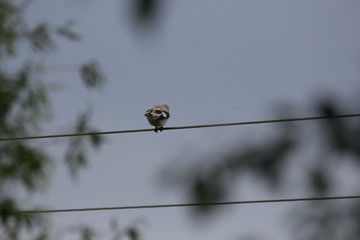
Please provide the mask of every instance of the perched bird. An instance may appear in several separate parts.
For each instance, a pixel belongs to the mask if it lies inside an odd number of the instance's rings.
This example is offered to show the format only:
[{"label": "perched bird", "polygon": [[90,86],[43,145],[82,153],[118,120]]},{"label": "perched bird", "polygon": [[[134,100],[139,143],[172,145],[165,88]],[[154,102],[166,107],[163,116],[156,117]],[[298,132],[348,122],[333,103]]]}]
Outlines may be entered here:
[{"label": "perched bird", "polygon": [[152,107],[145,112],[145,117],[146,115],[147,119],[151,125],[155,126],[155,129],[153,130],[157,133],[159,129],[161,133],[162,129],[163,131],[163,127],[166,123],[170,116],[169,111],[169,106],[166,104],[159,104]]}]

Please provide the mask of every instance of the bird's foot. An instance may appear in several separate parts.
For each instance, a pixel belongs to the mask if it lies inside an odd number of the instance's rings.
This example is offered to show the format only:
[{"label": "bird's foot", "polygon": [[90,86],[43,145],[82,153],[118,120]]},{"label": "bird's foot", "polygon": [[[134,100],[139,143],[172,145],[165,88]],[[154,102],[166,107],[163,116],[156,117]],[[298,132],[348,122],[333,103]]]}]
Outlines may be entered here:
[{"label": "bird's foot", "polygon": [[154,130],[154,132],[158,133],[158,131],[162,132],[163,130],[163,126],[158,127],[156,126]]}]

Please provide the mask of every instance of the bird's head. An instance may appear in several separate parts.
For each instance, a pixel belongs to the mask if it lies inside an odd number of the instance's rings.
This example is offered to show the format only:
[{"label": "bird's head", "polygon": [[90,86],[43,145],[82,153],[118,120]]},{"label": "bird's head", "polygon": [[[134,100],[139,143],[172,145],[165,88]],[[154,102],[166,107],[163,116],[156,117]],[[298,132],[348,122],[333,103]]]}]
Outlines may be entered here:
[{"label": "bird's head", "polygon": [[151,109],[149,109],[146,111],[144,116],[146,116],[146,117],[150,115],[150,113],[154,110],[150,108]]}]

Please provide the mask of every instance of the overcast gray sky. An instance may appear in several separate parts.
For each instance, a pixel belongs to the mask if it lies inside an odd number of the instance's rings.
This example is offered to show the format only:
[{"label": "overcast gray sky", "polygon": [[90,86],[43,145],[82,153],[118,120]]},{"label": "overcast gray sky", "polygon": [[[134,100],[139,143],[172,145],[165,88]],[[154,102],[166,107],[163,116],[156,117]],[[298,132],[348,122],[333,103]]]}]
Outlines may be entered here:
[{"label": "overcast gray sky", "polygon": [[[355,0],[180,0],[167,1],[157,29],[149,36],[140,33],[130,24],[127,0],[62,1],[37,0],[28,8],[27,19],[31,25],[44,21],[59,25],[68,19],[76,20],[75,28],[82,36],[82,42],[76,43],[60,40],[56,54],[43,58],[47,65],[67,66],[80,64],[90,59],[98,59],[109,81],[101,92],[84,90],[76,72],[52,72],[43,76],[46,82],[60,82],[64,86],[63,90],[52,94],[53,99],[55,123],[49,127],[48,134],[61,132],[87,106],[92,106],[93,124],[100,130],[123,130],[149,127],[143,113],[149,106],[160,103],[169,103],[171,115],[168,126],[269,119],[276,117],[274,111],[278,103],[288,103],[307,108],[318,94],[325,92],[353,95],[358,91],[360,58],[360,2]],[[180,190],[163,190],[158,177],[162,169],[173,161],[186,160],[187,156],[200,155],[236,139],[248,139],[265,136],[273,127],[256,125],[222,128],[167,131],[157,134],[152,132],[107,136],[107,142],[101,150],[91,155],[91,164],[74,184],[60,164],[47,191],[33,199],[50,208],[72,208],[154,204],[180,203],[186,200]],[[192,219],[188,209],[162,209],[53,214],[52,218],[58,227],[81,222],[93,224],[106,232],[109,218],[116,218],[124,226],[139,219],[146,219],[147,223],[144,229],[144,240],[174,240],[195,239],[199,240],[234,239],[256,232],[256,236],[279,240],[289,239],[291,235],[286,227],[285,214],[297,204],[287,204],[225,207],[218,215],[206,224],[197,224]],[[232,195],[233,200],[249,200],[275,197],[267,190],[248,183]],[[52,141],[50,150],[58,155],[61,141]],[[281,197],[302,197],[300,192],[291,192]],[[50,143],[43,141],[44,146]]]}]

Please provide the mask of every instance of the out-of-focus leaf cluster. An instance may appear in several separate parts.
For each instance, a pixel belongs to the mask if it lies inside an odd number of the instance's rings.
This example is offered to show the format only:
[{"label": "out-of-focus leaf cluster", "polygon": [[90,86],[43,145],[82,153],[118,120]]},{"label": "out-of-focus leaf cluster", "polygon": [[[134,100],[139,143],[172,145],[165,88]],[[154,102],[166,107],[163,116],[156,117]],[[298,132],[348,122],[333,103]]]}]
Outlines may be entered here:
[{"label": "out-of-focus leaf cluster", "polygon": [[[86,166],[87,162],[87,156],[86,154],[90,151],[89,147],[96,148],[100,146],[103,140],[103,136],[96,134],[85,136],[79,136],[71,137],[68,144],[69,144],[65,155],[65,161],[69,169],[73,176],[77,173],[78,170]],[[79,133],[77,134],[92,132],[96,132],[97,130],[91,127],[89,124],[90,115],[88,111],[79,116],[76,122],[74,129],[74,133]]]},{"label": "out-of-focus leaf cluster", "polygon": [[[86,224],[82,224],[67,226],[62,229],[55,234],[58,237],[54,239],[69,239],[90,240],[98,240],[102,239],[117,240],[141,240],[141,230],[140,226],[137,222],[124,227],[119,225],[116,219],[110,219],[110,229],[100,229],[96,227]],[[45,238],[48,239],[53,239],[51,238]]]},{"label": "out-of-focus leaf cluster", "polygon": [[25,188],[30,191],[34,191],[38,187],[43,185],[43,180],[45,179],[49,162],[47,155],[40,149],[22,144],[18,142],[13,142],[11,143],[7,143],[1,144],[0,149],[1,153],[0,154],[1,159],[0,166],[0,174],[1,188],[5,188],[0,190],[6,190],[6,188],[12,186],[13,188],[17,184]]},{"label": "out-of-focus leaf cluster", "polygon": [[[346,153],[350,154],[354,156],[353,160],[360,162],[360,125],[356,118],[354,124],[354,121],[349,121],[345,119],[327,119],[322,126],[324,134],[324,141],[329,147],[332,152]],[[335,101],[330,99],[322,101],[319,105],[318,110],[322,115],[333,116],[337,115],[341,113]]]},{"label": "out-of-focus leaf cluster", "polygon": [[144,21],[142,22],[150,21],[156,16],[156,12],[159,6],[159,0],[135,0],[134,2],[133,0],[134,8],[134,13],[135,18],[139,21]]},{"label": "out-of-focus leaf cluster", "polygon": [[30,44],[32,48],[35,52],[47,52],[55,48],[55,44],[54,35],[55,33],[60,36],[72,41],[80,41],[80,35],[72,30],[74,23],[73,21],[67,21],[62,25],[55,27],[49,26],[47,23],[43,22],[39,24],[32,30],[25,30],[29,32],[25,35],[28,37]]},{"label": "out-of-focus leaf cluster", "polygon": [[58,27],[57,26],[56,33],[59,35],[69,40],[75,41],[79,41],[81,38],[81,36],[76,32],[72,30],[73,26],[75,25],[74,21],[69,21],[71,20],[67,21],[62,25]]},{"label": "out-of-focus leaf cluster", "polygon": [[[44,224],[44,219],[39,215],[26,215],[18,213],[17,212],[19,208],[15,200],[7,197],[1,196],[0,203],[0,223],[2,231],[0,233],[0,238],[3,239],[16,240],[21,239],[22,233],[19,229],[24,229],[31,230],[38,227],[39,225]],[[36,234],[37,236],[44,235],[44,231],[40,234]]]},{"label": "out-of-focus leaf cluster", "polygon": [[80,239],[83,240],[92,240],[96,239],[96,232],[92,227],[88,226],[83,226],[79,229],[80,231]]},{"label": "out-of-focus leaf cluster", "polygon": [[359,239],[360,233],[360,207],[357,200],[353,201],[335,202],[319,202],[307,205],[307,206],[296,210],[289,216],[290,222],[295,223],[295,236],[300,240],[323,240],[327,239],[332,240],[343,239],[354,240]]},{"label": "out-of-focus leaf cluster", "polygon": [[[165,170],[165,175],[171,179],[170,183],[180,184],[181,187],[184,187],[189,201],[194,202],[213,202],[226,200],[231,191],[231,186],[237,182],[242,176],[249,176],[249,173],[255,175],[257,179],[263,179],[266,184],[274,189],[283,179],[281,172],[283,164],[285,164],[288,155],[296,146],[292,131],[284,131],[266,145],[252,145],[240,146],[227,154],[219,156],[215,154],[204,158],[205,163],[198,166],[189,166],[189,170],[186,166],[182,171],[177,168],[169,168]],[[216,208],[212,206],[205,205],[194,208],[203,214],[213,213]],[[214,156],[218,156],[219,160],[214,160]]]},{"label": "out-of-focus leaf cluster", "polygon": [[[258,143],[242,144],[231,149],[225,154],[211,154],[203,159],[205,164],[197,165],[199,161],[194,165],[187,166],[182,169],[172,166],[165,169],[167,179],[163,182],[176,184],[184,190],[191,201],[206,202],[226,200],[237,184],[245,177],[252,180],[256,184],[263,181],[272,191],[289,190],[289,182],[303,183],[301,192],[306,192],[312,196],[322,196],[333,195],[342,190],[336,172],[339,167],[350,166],[354,170],[360,170],[360,122],[358,118],[330,118],[315,122],[311,134],[306,128],[308,124],[295,123],[279,125],[278,135],[270,137]],[[301,240],[336,239],[349,239],[354,240],[360,238],[360,206],[358,201],[346,202],[315,202],[299,208],[290,215],[293,225],[298,231],[296,237]],[[330,99],[315,102],[316,115],[330,117],[343,114],[339,109],[336,101]],[[211,206],[204,206],[196,209],[197,216],[212,213],[215,208]],[[352,190],[355,194],[359,192],[360,188],[355,186]],[[291,166],[297,166],[297,174],[290,174],[294,170]],[[306,159],[302,156],[311,157],[311,161]],[[304,162],[294,162],[293,158]],[[294,178],[301,176],[301,180]]]},{"label": "out-of-focus leaf cluster", "polygon": [[[24,141],[5,141],[0,143],[0,215],[1,221],[0,228],[2,233],[0,238],[15,240],[20,238],[22,232],[21,229],[29,229],[38,227],[41,222],[39,217],[30,215],[16,214],[17,208],[21,203],[15,198],[12,198],[14,192],[14,188],[20,191],[24,189],[29,192],[33,192],[45,185],[50,164],[50,159],[46,151],[37,146]],[[31,74],[27,68],[25,68],[16,74],[8,74],[4,72],[0,72],[0,137],[26,136],[35,132],[44,120],[49,112],[46,87],[41,84],[41,82],[31,79]]]},{"label": "out-of-focus leaf cluster", "polygon": [[[47,94],[46,87],[39,82],[35,81],[30,81],[30,72],[26,69],[24,69],[14,76],[0,72],[0,137],[4,137],[25,136],[35,132],[48,113],[47,102]],[[36,190],[36,187],[41,185],[46,175],[49,159],[45,151],[23,141],[9,141],[5,142],[0,142],[0,194],[12,186],[16,186],[23,187],[30,191]]]},{"label": "out-of-focus leaf cluster", "polygon": [[121,228],[115,218],[110,221],[110,226],[112,234],[112,240],[121,240],[125,239],[134,240],[140,240],[142,235],[141,232],[141,222],[136,222],[124,228]]},{"label": "out-of-focus leaf cluster", "polygon": [[14,75],[6,74],[0,71],[0,136],[9,136],[29,134],[34,128],[36,129],[49,114],[47,102],[48,104],[48,97],[47,93],[49,89],[39,81],[31,79],[31,73],[28,68],[24,68]]},{"label": "out-of-focus leaf cluster", "polygon": [[0,0],[0,60],[5,57],[10,56],[15,54],[15,49],[16,39],[18,35],[18,31],[20,24],[20,19],[17,14],[17,10],[15,6],[10,2],[6,0]]},{"label": "out-of-focus leaf cluster", "polygon": [[101,69],[99,63],[94,60],[89,62],[82,65],[80,69],[81,78],[82,78],[84,85],[88,87],[89,88],[99,88],[103,86],[106,80],[105,76]]},{"label": "out-of-focus leaf cluster", "polygon": [[155,26],[156,23],[161,14],[161,10],[166,1],[158,0],[129,0],[132,9],[131,10],[131,17],[137,28],[139,28],[143,29]]},{"label": "out-of-focus leaf cluster", "polygon": [[[37,65],[36,59],[26,59],[26,63],[19,67],[10,69],[4,67],[7,60],[18,57],[19,46],[29,46],[35,55],[39,53],[49,53],[56,48],[56,36],[76,41],[80,39],[80,35],[73,31],[73,21],[68,21],[57,27],[52,26],[45,22],[40,23],[31,28],[23,17],[27,7],[32,1],[24,1],[21,6],[10,0],[0,0],[0,138],[8,138],[22,136],[37,135],[45,122],[51,119],[51,107],[48,93],[50,89],[39,77],[39,73],[32,67]],[[28,202],[19,200],[18,195],[33,193],[42,189],[49,180],[51,168],[51,156],[44,147],[31,141],[0,141],[0,240],[13,240],[22,239],[25,233],[31,233],[26,239],[42,240],[50,239],[51,234],[47,225],[47,221],[39,215],[21,214],[17,211],[24,209],[31,210]],[[77,169],[86,165],[87,159],[86,151],[93,147],[98,147],[101,143],[101,138],[95,135],[90,137],[71,139],[65,158],[70,170],[71,174],[75,174]],[[85,65],[85,86],[90,87],[98,87],[104,78],[97,63],[92,62]],[[93,131],[89,123],[89,115],[83,114],[76,123],[76,131],[81,132]],[[91,231],[83,231],[81,235],[83,239],[93,239]]]},{"label": "out-of-focus leaf cluster", "polygon": [[45,52],[54,49],[55,44],[50,34],[50,30],[48,25],[45,23],[41,23],[32,30],[29,35],[30,44],[34,51]]}]

